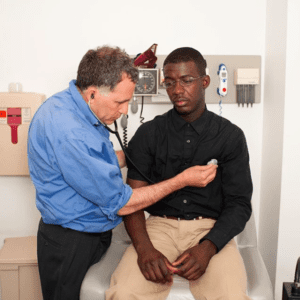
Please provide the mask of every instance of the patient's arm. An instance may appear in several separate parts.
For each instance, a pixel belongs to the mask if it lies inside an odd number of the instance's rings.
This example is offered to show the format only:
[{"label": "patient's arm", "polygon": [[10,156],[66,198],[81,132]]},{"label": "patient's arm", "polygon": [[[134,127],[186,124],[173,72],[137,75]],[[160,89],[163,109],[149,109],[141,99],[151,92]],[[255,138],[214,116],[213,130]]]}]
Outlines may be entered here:
[{"label": "patient's arm", "polygon": [[[146,279],[158,283],[164,283],[172,281],[172,273],[177,270],[172,265],[164,255],[153,247],[153,245],[151,242],[146,229],[146,224],[144,211],[138,211],[134,213],[123,217],[126,229],[128,233],[131,238],[136,251],[138,256],[138,264],[141,271]],[[127,182],[133,189],[146,186],[149,184],[143,181],[128,179]]]},{"label": "patient's arm", "polygon": [[[137,252],[142,251],[143,248],[148,247],[153,247],[146,230],[145,215],[143,210],[141,210],[126,216],[124,216],[124,223],[127,231]],[[141,187],[147,186],[149,185],[147,182],[143,181],[128,179],[127,178],[127,183],[134,189]]]},{"label": "patient's arm", "polygon": [[126,161],[124,152],[122,150],[118,150],[116,151],[115,152],[115,153],[117,157],[120,169],[121,168],[122,168],[126,166]]}]

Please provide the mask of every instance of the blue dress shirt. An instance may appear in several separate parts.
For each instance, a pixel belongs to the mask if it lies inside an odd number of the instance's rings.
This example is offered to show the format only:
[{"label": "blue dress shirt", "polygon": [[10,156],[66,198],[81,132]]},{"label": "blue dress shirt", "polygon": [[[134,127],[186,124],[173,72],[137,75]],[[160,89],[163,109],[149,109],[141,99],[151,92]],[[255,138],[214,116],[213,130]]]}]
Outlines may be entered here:
[{"label": "blue dress shirt", "polygon": [[36,189],[36,204],[46,224],[56,224],[79,231],[88,232],[102,232],[112,229],[123,220],[117,213],[128,201],[132,194],[132,190],[128,185],[124,184],[116,155],[109,137],[109,132],[94,116],[78,91],[73,80],[70,84],[68,89],[56,94],[45,101],[37,111],[29,127],[28,142],[28,160],[30,175]]}]

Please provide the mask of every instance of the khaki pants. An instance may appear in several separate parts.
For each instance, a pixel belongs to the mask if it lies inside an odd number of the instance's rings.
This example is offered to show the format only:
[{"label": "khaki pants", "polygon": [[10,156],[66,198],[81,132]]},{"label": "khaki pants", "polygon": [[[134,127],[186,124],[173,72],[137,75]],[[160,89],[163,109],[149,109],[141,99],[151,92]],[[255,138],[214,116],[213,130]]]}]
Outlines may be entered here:
[{"label": "khaki pants", "polygon": [[[223,249],[212,258],[208,266],[204,275],[195,281],[189,281],[190,289],[196,300],[247,300],[251,299],[246,295],[247,278],[243,262],[236,245],[235,241],[231,240]],[[187,249],[197,245],[200,239],[208,233],[216,221],[211,219],[191,220],[180,220],[180,221],[151,216],[146,220],[148,234],[155,248],[165,255],[170,262],[176,261],[174,260]],[[158,284],[146,280],[141,272],[137,263],[137,254],[132,244],[126,251],[119,265],[112,276],[110,288],[106,292],[106,300],[163,300],[167,298],[171,288],[171,284]]]}]

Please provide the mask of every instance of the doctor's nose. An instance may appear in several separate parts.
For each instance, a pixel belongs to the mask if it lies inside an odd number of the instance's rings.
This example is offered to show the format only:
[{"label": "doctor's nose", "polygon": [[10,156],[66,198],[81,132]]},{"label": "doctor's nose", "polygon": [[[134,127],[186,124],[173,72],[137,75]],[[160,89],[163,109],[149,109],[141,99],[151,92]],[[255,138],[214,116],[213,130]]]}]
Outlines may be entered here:
[{"label": "doctor's nose", "polygon": [[121,114],[127,115],[128,111],[128,109],[129,103],[127,102],[125,103],[121,106],[121,107],[119,111]]}]

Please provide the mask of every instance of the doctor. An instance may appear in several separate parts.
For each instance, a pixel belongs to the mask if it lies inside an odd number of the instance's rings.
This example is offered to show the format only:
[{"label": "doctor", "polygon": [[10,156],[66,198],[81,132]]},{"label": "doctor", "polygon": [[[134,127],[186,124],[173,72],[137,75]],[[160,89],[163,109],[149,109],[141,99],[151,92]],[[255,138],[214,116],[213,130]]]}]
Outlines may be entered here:
[{"label": "doctor", "polygon": [[111,124],[123,114],[127,114],[128,104],[133,94],[138,73],[129,56],[122,49],[105,46],[94,50],[89,50],[82,59],[78,67],[77,80],[71,81],[68,88],[52,96],[43,103],[35,115],[30,125],[28,139],[28,160],[31,178],[36,188],[36,205],[42,215],[38,230],[38,263],[44,300],[74,300],[79,299],[81,283],[90,266],[99,261],[110,245],[113,228],[122,222],[122,216],[135,212],[155,203],[169,194],[186,186],[204,187],[216,177],[216,166],[194,166],[171,178],[157,184],[132,190],[130,186],[124,184],[120,170],[125,164],[124,152],[120,151],[114,152],[106,125]]}]

